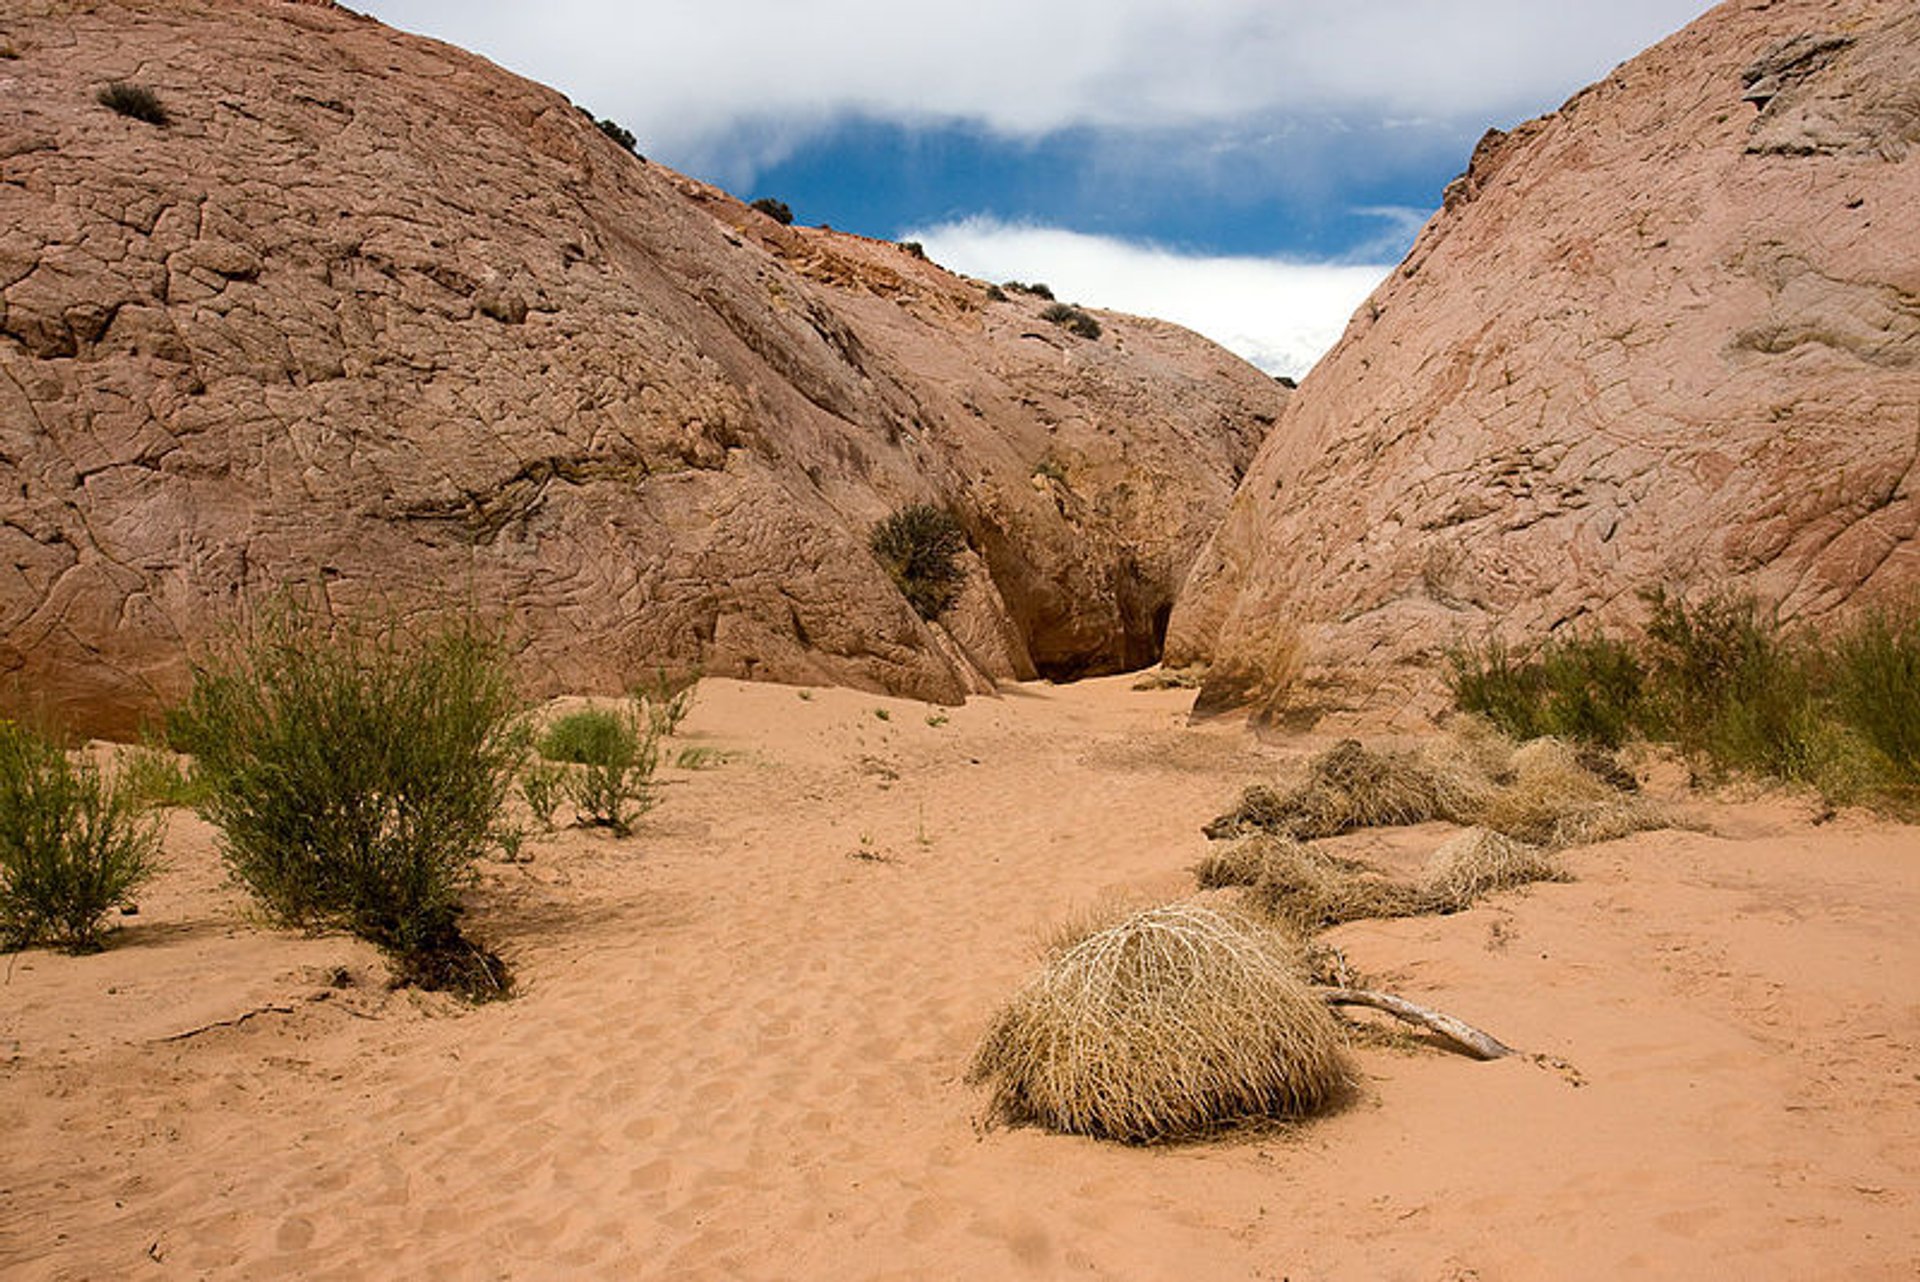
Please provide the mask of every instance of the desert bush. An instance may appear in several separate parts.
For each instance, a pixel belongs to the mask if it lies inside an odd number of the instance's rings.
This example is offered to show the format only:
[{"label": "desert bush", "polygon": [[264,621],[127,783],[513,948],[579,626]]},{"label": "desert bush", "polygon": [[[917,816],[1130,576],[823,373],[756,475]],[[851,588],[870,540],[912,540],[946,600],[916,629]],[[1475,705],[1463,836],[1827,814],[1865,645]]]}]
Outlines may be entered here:
[{"label": "desert bush", "polygon": [[402,977],[484,998],[506,991],[505,966],[462,936],[457,920],[479,856],[492,843],[508,787],[525,752],[518,699],[501,643],[467,624],[406,634],[395,625],[328,629],[297,605],[270,612],[253,632],[196,669],[189,697],[169,718],[169,738],[195,756],[195,778],[207,791],[199,811],[219,828],[226,865],[274,917],[287,923],[346,928],[390,952]]},{"label": "desert bush", "polygon": [[914,258],[925,260],[926,256],[924,246],[921,242],[908,240],[899,242],[900,248]]},{"label": "desert bush", "polygon": [[1652,614],[1646,629],[1654,694],[1646,721],[1650,733],[1671,739],[1689,758],[1717,773],[1735,769],[1791,780],[1813,780],[1830,745],[1815,704],[1811,640],[1787,635],[1771,612],[1764,612],[1750,596],[1715,595],[1693,604],[1656,590],[1647,595]]},{"label": "desert bush", "polygon": [[98,102],[119,114],[160,127],[170,124],[170,116],[156,94],[150,89],[140,85],[116,81],[101,89],[97,96]]},{"label": "desert bush", "polygon": [[1326,1008],[1296,971],[1296,962],[1280,940],[1243,918],[1192,904],[1175,904],[1139,912],[1060,948],[998,1015],[973,1057],[967,1081],[992,1086],[990,1113],[1001,1120],[1134,1143],[1187,1136],[1252,1118],[1304,1116],[1337,1096],[1349,1074],[1341,1032]]},{"label": "desert bush", "polygon": [[611,119],[603,118],[595,121],[596,126],[603,134],[625,150],[638,156],[636,134]]},{"label": "desert bush", "polygon": [[870,548],[921,619],[934,620],[957,600],[966,574],[958,559],[966,547],[965,535],[957,521],[949,513],[927,504],[914,504],[900,509],[875,526],[870,537]]},{"label": "desert bush", "polygon": [[791,225],[794,220],[793,212],[785,202],[771,197],[761,197],[750,202],[749,208],[761,213],[782,225]]},{"label": "desert bush", "polygon": [[585,824],[609,828],[618,836],[630,835],[633,822],[655,804],[653,777],[658,766],[661,735],[643,700],[636,697],[620,708],[583,710],[560,717],[541,738],[538,747],[543,758],[572,765],[565,780],[566,793]]},{"label": "desert bush", "polygon": [[0,721],[0,942],[11,949],[46,942],[76,953],[100,949],[105,916],[157,871],[160,831],[156,818],[144,816],[123,786],[106,778],[91,759],[73,760],[47,737],[13,721]]},{"label": "desert bush", "polygon": [[567,793],[567,772],[561,767],[537,762],[528,766],[519,778],[518,785],[522,799],[542,831],[551,832],[554,828],[554,815]]},{"label": "desert bush", "polygon": [[1449,682],[1457,707],[1481,715],[1518,740],[1551,735],[1616,748],[1624,744],[1636,725],[1645,678],[1643,666],[1632,648],[1624,642],[1594,633],[1549,639],[1525,662],[1516,661],[1499,640],[1480,647],[1459,647],[1449,652]]},{"label": "desert bush", "polygon": [[985,288],[985,296],[988,302],[1002,302],[1007,301],[1008,294],[998,285],[988,283]]},{"label": "desert bush", "polygon": [[1052,301],[1055,297],[1054,293],[1046,283],[1034,282],[1023,287],[1025,292],[1033,296]]},{"label": "desert bush", "polygon": [[165,747],[150,743],[141,743],[126,749],[119,754],[115,762],[115,770],[120,785],[132,803],[143,808],[170,807],[192,807],[203,797],[203,791],[195,785],[191,772],[179,756]]},{"label": "desert bush", "polygon": [[1828,683],[1837,716],[1879,757],[1892,784],[1909,789],[1920,785],[1920,608],[1909,607],[1902,611],[1881,610],[1865,615],[1835,640]]},{"label": "desert bush", "polygon": [[1091,340],[1099,339],[1103,330],[1096,319],[1078,307],[1055,302],[1041,312],[1041,318],[1059,326],[1078,336]]}]

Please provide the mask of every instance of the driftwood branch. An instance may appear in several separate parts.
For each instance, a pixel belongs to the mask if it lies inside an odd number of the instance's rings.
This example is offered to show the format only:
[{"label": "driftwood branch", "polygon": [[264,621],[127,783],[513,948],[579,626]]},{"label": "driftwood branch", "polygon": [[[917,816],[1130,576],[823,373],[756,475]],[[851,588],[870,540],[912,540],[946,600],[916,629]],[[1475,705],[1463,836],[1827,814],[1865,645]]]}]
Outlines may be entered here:
[{"label": "driftwood branch", "polygon": [[150,1039],[151,1044],[162,1044],[183,1041],[220,1028],[237,1027],[258,1016],[266,1014],[289,1014],[293,1012],[293,1006],[278,1004],[269,1004],[245,1012],[233,1018],[215,1021],[166,1036]]},{"label": "driftwood branch", "polygon": [[1329,1006],[1359,1006],[1379,1010],[1434,1033],[1478,1060],[1492,1060],[1516,1054],[1515,1050],[1488,1034],[1454,1017],[1418,1005],[1393,995],[1367,990],[1348,988],[1327,988],[1319,990],[1323,999]]}]

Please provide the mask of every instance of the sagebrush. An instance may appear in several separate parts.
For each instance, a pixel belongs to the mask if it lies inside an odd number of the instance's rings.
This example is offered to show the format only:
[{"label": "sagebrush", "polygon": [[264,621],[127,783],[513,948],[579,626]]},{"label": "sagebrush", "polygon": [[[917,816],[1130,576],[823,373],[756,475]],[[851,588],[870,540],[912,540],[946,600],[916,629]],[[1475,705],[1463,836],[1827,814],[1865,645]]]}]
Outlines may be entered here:
[{"label": "sagebrush", "polygon": [[107,915],[157,872],[161,830],[157,818],[144,813],[124,786],[104,774],[90,757],[71,758],[52,738],[14,721],[0,721],[0,942],[11,949],[45,943],[78,953],[100,948]]},{"label": "sagebrush", "polygon": [[169,739],[195,757],[195,782],[206,791],[199,811],[220,828],[222,855],[233,874],[275,918],[292,924],[346,928],[390,951],[404,976],[486,997],[506,990],[505,967],[465,938],[457,922],[480,856],[495,843],[506,793],[527,750],[516,686],[500,639],[464,621],[406,632],[396,624],[331,627],[300,608],[269,611],[252,632],[197,667],[189,697],[168,718]]},{"label": "sagebrush", "polygon": [[1451,651],[1448,676],[1457,706],[1487,718],[1518,739],[1543,735],[1611,747],[1636,737],[1675,744],[1700,777],[1714,779],[1736,771],[1813,785],[1833,800],[1898,801],[1920,791],[1920,602],[1881,607],[1822,628],[1790,627],[1751,596],[1722,593],[1692,599],[1657,589],[1643,594],[1649,617],[1640,637],[1626,640],[1590,635],[1548,640],[1522,658],[1496,641]]}]

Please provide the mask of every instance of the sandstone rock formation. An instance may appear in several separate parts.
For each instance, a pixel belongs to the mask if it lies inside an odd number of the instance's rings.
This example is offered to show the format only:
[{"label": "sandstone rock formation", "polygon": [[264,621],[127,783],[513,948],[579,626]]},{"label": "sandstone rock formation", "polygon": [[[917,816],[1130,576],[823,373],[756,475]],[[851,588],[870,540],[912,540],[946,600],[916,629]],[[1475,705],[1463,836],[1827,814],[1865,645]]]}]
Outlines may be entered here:
[{"label": "sandstone rock formation", "polygon": [[1642,587],[1748,591],[1806,620],[1920,584],[1920,67],[1920,10],[1895,0],[1731,0],[1543,118],[1485,139],[1404,262],[1357,313],[1340,343],[1305,379],[1188,582],[1168,642],[1168,662],[1215,658],[1201,710],[1283,688],[1266,713],[1307,720],[1332,709],[1390,711],[1435,693],[1442,647],[1496,633],[1521,644],[1559,628],[1635,624]]},{"label": "sandstone rock formation", "polygon": [[[1287,394],[1253,368],[1174,326],[1103,314],[1104,336],[1092,342],[1038,320],[1039,300],[999,300],[895,245],[777,224],[720,193],[632,156],[565,99],[472,56],[322,4],[196,0],[162,4],[10,4],[0,18],[0,661],[14,700],[37,699],[94,731],[121,731],[182,687],[192,646],[286,583],[304,584],[336,610],[416,611],[469,604],[510,621],[540,688],[615,689],[661,664],[790,681],[837,682],[950,701],[996,677],[1107,671],[1155,658],[1175,590]],[[895,507],[924,500],[952,510],[968,531],[974,568],[965,597],[940,627],[919,620],[866,549],[868,530]],[[110,111],[96,96],[114,80],[151,88],[171,117],[164,127]]]}]

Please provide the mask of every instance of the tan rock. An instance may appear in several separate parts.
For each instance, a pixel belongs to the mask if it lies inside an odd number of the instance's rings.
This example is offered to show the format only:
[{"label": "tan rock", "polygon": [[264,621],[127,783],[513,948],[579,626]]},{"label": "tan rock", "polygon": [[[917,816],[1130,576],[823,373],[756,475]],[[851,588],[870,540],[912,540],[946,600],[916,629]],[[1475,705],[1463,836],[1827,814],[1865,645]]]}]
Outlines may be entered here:
[{"label": "tan rock", "polygon": [[1486,138],[1407,258],[1355,316],[1339,345],[1305,380],[1187,584],[1168,643],[1168,662],[1214,657],[1220,675],[1202,705],[1221,706],[1251,687],[1269,652],[1307,667],[1275,714],[1309,719],[1331,710],[1424,711],[1438,690],[1438,654],[1450,642],[1497,633],[1520,643],[1563,628],[1636,623],[1642,587],[1750,591],[1799,619],[1817,619],[1920,583],[1920,496],[1920,220],[1920,12],[1890,0],[1726,3],[1543,118]]},{"label": "tan rock", "polygon": [[[1090,343],[1037,320],[1032,300],[987,303],[984,288],[881,242],[776,224],[719,192],[631,156],[563,98],[462,52],[327,6],[186,0],[8,11],[0,30],[17,55],[0,66],[0,674],[91,730],[120,731],[182,689],[192,647],[283,585],[308,584],[335,610],[400,612],[468,605],[511,622],[539,689],[615,689],[662,665],[954,700],[998,677],[1106,671],[1154,659],[1175,590],[1285,396],[1270,380],[1197,337],[1162,324],[1102,314],[1106,335]],[[866,549],[868,529],[895,507],[920,500],[948,507],[966,527],[980,571],[957,611],[939,628],[918,620]],[[128,78],[152,88],[172,116],[164,128],[115,114],[95,101],[102,85]],[[1064,472],[1060,487],[1032,484],[1043,463]]]}]

